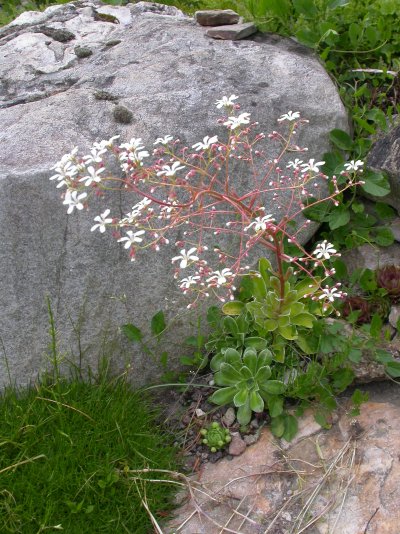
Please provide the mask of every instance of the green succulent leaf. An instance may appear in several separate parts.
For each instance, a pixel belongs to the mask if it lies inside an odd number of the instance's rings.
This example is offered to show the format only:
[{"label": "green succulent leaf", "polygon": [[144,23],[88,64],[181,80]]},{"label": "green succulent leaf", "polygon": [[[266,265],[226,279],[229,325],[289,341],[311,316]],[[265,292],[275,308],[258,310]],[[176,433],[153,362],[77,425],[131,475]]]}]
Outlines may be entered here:
[{"label": "green succulent leaf", "polygon": [[258,263],[258,269],[267,286],[269,286],[269,281],[271,274],[272,270],[272,266],[270,262],[270,261],[265,258],[261,258]]},{"label": "green succulent leaf", "polygon": [[243,386],[243,388],[238,390],[233,399],[234,405],[237,407],[243,406],[249,399],[249,392],[247,388]]},{"label": "green succulent leaf", "polygon": [[246,350],[243,357],[243,361],[248,368],[250,369],[252,374],[255,375],[257,372],[258,357],[256,352],[251,350]]},{"label": "green succulent leaf", "polygon": [[253,336],[255,337],[246,337],[244,343],[245,347],[249,347],[253,348],[257,350],[265,349],[267,345],[267,341],[265,338],[257,337]]},{"label": "green succulent leaf", "polygon": [[262,277],[254,276],[253,278],[252,276],[253,291],[253,295],[256,299],[261,300],[265,298],[267,293],[267,291],[265,283]]},{"label": "green succulent leaf", "polygon": [[263,322],[263,327],[264,327],[266,331],[270,332],[271,331],[275,331],[278,327],[278,323],[276,320],[272,319],[268,319],[264,321]]},{"label": "green succulent leaf", "polygon": [[233,317],[228,316],[223,319],[223,327],[225,331],[234,335],[238,333],[239,333],[238,325]]},{"label": "green succulent leaf", "polygon": [[306,328],[312,328],[315,320],[315,318],[312,314],[304,312],[294,317],[291,317],[291,321],[293,325],[302,326]]},{"label": "green succulent leaf", "polygon": [[267,401],[268,407],[269,412],[272,419],[273,418],[279,416],[283,411],[283,397],[277,396],[269,396]]},{"label": "green succulent leaf", "polygon": [[249,380],[253,378],[254,374],[250,368],[245,365],[241,367],[240,372],[242,376],[242,379]]},{"label": "green succulent leaf", "polygon": [[283,436],[285,429],[284,415],[279,415],[279,416],[272,419],[271,424],[271,431],[273,435],[279,438]]},{"label": "green succulent leaf", "polygon": [[267,393],[273,395],[279,395],[284,393],[285,389],[285,385],[282,381],[276,380],[269,380],[265,383],[260,385],[261,389],[265,391]]},{"label": "green succulent leaf", "polygon": [[213,403],[221,406],[227,404],[232,403],[233,399],[236,394],[237,390],[235,387],[228,387],[226,388],[222,388],[216,391],[210,396],[208,400]]},{"label": "green succulent leaf", "polygon": [[230,364],[235,367],[239,364],[241,364],[241,355],[236,349],[229,347],[230,348],[226,348],[223,352],[224,356],[224,360],[225,362]]},{"label": "green succulent leaf", "polygon": [[270,378],[271,374],[271,368],[268,366],[264,366],[259,368],[255,377],[256,382],[257,382],[260,388],[262,388],[265,382]]},{"label": "green succulent leaf", "polygon": [[290,442],[298,432],[298,424],[297,419],[293,415],[287,414],[284,417],[284,423],[285,427],[284,432],[282,436],[286,441]]},{"label": "green succulent leaf", "polygon": [[237,414],[237,421],[238,421],[240,425],[246,425],[250,422],[252,413],[249,400],[246,403],[239,407]]},{"label": "green succulent leaf", "polygon": [[226,303],[222,306],[222,310],[224,314],[230,316],[239,315],[243,310],[245,306],[244,302],[238,301],[231,301],[227,303]]},{"label": "green succulent leaf", "polygon": [[220,352],[219,352],[211,359],[210,363],[210,367],[212,371],[216,372],[220,370],[221,363],[222,364],[225,360],[225,355]]},{"label": "green succulent leaf", "polygon": [[225,362],[223,362],[220,367],[220,371],[215,374],[215,381],[220,385],[224,385],[229,386],[237,384],[243,380],[241,373],[230,364]]},{"label": "green succulent leaf", "polygon": [[295,340],[297,337],[297,331],[294,325],[288,325],[286,326],[279,326],[279,332],[282,337],[288,340]]},{"label": "green succulent leaf", "polygon": [[258,391],[254,390],[250,392],[250,406],[251,410],[257,413],[259,413],[263,411],[264,407],[264,402],[261,396]]},{"label": "green succulent leaf", "polygon": [[299,299],[305,296],[306,295],[310,295],[315,293],[319,288],[319,279],[312,280],[308,279],[304,279],[294,286],[297,293],[297,298]]},{"label": "green succulent leaf", "polygon": [[268,349],[264,349],[259,353],[258,358],[258,366],[259,368],[271,364],[272,360],[273,360],[273,356],[272,352]]}]

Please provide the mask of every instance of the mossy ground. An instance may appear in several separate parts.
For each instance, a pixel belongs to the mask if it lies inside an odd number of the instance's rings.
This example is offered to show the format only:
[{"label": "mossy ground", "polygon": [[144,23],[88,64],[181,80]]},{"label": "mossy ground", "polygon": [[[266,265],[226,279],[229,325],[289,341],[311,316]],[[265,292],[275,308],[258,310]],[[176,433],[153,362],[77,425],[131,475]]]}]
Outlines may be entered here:
[{"label": "mossy ground", "polygon": [[141,501],[146,502],[152,513],[159,518],[166,515],[171,508],[172,487],[168,484],[145,482],[150,475],[143,474],[135,483],[128,471],[145,468],[176,469],[177,452],[169,437],[159,426],[157,412],[141,392],[133,392],[125,380],[93,380],[86,382],[79,379],[69,380],[59,379],[55,381],[46,381],[34,387],[22,390],[8,389],[0,398],[0,533],[37,534],[41,532],[56,532],[60,530],[69,534],[118,533],[147,534],[153,531],[150,519]]}]

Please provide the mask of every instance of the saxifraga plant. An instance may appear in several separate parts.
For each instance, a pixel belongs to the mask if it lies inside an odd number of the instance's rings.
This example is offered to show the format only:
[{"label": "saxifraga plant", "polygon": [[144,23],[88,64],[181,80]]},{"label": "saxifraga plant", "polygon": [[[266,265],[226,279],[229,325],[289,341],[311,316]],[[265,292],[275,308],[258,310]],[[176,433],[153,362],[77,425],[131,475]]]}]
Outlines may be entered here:
[{"label": "saxifraga plant", "polygon": [[[115,147],[117,136],[94,144],[89,153],[80,157],[77,146],[54,166],[55,174],[49,179],[57,181],[57,187],[65,188],[64,199],[68,214],[83,210],[91,198],[124,192],[132,196],[135,202],[130,212],[122,216],[112,216],[109,208],[95,218],[92,230],[103,233],[110,227],[133,261],[141,250],[157,250],[168,245],[171,232],[184,228],[181,240],[174,244],[181,250],[171,260],[175,267],[175,278],[179,278],[181,271],[190,272],[178,282],[183,293],[195,295],[190,308],[202,297],[214,296],[225,302],[224,313],[235,316],[245,310],[251,318],[254,339],[250,342],[240,330],[246,327],[246,318],[234,320],[239,331],[231,333],[236,342],[231,348],[245,349],[246,359],[239,370],[226,361],[217,372],[216,382],[231,389],[212,397],[223,403],[232,402],[239,408],[241,422],[247,421],[252,411],[263,411],[265,402],[271,411],[269,395],[273,395],[268,361],[283,362],[287,343],[295,342],[304,353],[315,353],[315,349],[309,347],[305,331],[312,328],[316,317],[332,314],[334,300],[344,297],[339,285],[332,282],[334,271],[326,262],[338,254],[334,246],[326,241],[317,244],[311,253],[299,243],[299,234],[310,222],[301,215],[305,210],[325,202],[339,204],[344,191],[363,183],[356,178],[363,162],[352,162],[343,166],[340,182],[334,176],[331,180],[318,169],[325,163],[314,159],[283,162],[286,152],[304,153],[305,149],[294,143],[295,132],[308,121],[301,118],[299,112],[289,112],[281,116],[277,122],[288,124],[287,133],[252,134],[258,123],[251,123],[250,113],[240,112],[236,94],[216,101],[217,109],[223,109],[226,115],[218,120],[227,128],[227,140],[222,142],[217,135],[207,136],[193,145],[191,151],[169,135],[157,139],[154,144],[153,162],[146,163],[150,155],[139,137]],[[233,179],[237,169],[231,169],[232,163],[250,165],[252,179],[247,190],[239,193]],[[257,246],[263,246],[273,254],[275,266],[267,259],[260,260],[259,271],[251,272],[247,263],[250,252]],[[235,300],[235,281],[238,277],[251,280],[253,296],[247,303]],[[123,177],[107,175],[105,159],[114,155],[123,173]],[[271,161],[260,145],[266,138],[278,144],[279,154]],[[229,236],[229,244],[211,244],[206,239],[206,235]],[[266,206],[267,201],[280,206],[280,222],[276,221]],[[251,349],[265,349],[265,339],[271,352],[256,355]],[[329,182],[329,191],[324,195],[324,183]]]}]

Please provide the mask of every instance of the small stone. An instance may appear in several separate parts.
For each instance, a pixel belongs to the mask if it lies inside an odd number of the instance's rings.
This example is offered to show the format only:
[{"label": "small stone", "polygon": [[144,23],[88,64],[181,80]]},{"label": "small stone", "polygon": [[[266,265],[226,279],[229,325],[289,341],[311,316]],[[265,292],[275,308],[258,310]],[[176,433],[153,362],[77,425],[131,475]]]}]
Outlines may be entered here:
[{"label": "small stone", "polygon": [[206,413],[201,409],[199,408],[195,410],[195,413],[197,417],[202,417],[206,415]]},{"label": "small stone", "polygon": [[251,445],[257,442],[259,438],[259,434],[252,434],[248,435],[245,435],[243,439],[247,446]]},{"label": "small stone", "polygon": [[282,512],[281,515],[282,518],[287,521],[290,522],[292,521],[292,517],[290,513],[288,512]]},{"label": "small stone", "polygon": [[240,18],[238,14],[234,11],[230,9],[225,10],[207,10],[197,11],[195,14],[195,18],[196,22],[202,26],[215,26],[230,25],[238,23]]},{"label": "small stone", "polygon": [[242,24],[228,25],[224,26],[214,27],[206,31],[206,35],[215,39],[228,40],[238,40],[243,39],[257,32],[256,26],[252,23],[244,23]]},{"label": "small stone", "polygon": [[251,427],[255,429],[257,429],[259,426],[258,420],[256,418],[251,421],[250,426]]},{"label": "small stone", "polygon": [[75,54],[77,57],[81,59],[84,58],[91,56],[93,53],[91,49],[87,47],[83,46],[76,46],[74,49]]},{"label": "small stone", "polygon": [[118,122],[123,124],[127,124],[131,123],[133,118],[133,114],[129,109],[124,106],[120,105],[116,105],[113,111],[113,113],[114,119]]},{"label": "small stone", "polygon": [[222,421],[226,427],[231,427],[235,421],[235,419],[236,417],[234,408],[231,407],[227,409],[223,417],[222,416]]},{"label": "small stone", "polygon": [[392,306],[391,309],[388,320],[389,320],[389,322],[393,327],[397,329],[397,324],[400,317],[400,306]]},{"label": "small stone", "polygon": [[232,435],[232,439],[229,446],[229,454],[233,456],[238,456],[242,454],[246,449],[247,446],[245,441],[241,438],[240,434],[236,433]]}]

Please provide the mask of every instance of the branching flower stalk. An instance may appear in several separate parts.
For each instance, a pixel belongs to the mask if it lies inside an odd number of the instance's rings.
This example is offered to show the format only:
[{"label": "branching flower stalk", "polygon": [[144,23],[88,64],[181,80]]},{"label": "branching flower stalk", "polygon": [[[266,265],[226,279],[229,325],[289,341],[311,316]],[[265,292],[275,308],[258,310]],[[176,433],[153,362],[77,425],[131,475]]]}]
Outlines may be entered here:
[{"label": "branching flower stalk", "polygon": [[[201,297],[215,294],[222,302],[233,299],[236,278],[249,272],[250,251],[260,245],[275,253],[276,275],[280,282],[282,299],[286,277],[284,264],[288,263],[315,281],[313,273],[317,268],[323,267],[322,283],[335,272],[325,266],[325,261],[338,254],[331,243],[320,243],[310,255],[299,242],[299,234],[311,222],[302,215],[305,208],[324,202],[339,203],[344,191],[362,183],[357,176],[362,170],[362,162],[345,166],[339,180],[335,176],[330,179],[320,171],[323,161],[294,159],[285,164],[283,159],[288,153],[303,154],[308,150],[297,145],[294,140],[298,129],[309,122],[292,110],[278,119],[280,125],[288,125],[286,134],[274,131],[268,135],[254,132],[259,123],[251,122],[249,113],[241,112],[235,94],[216,101],[217,108],[225,110],[225,116],[217,120],[228,132],[226,143],[216,135],[208,136],[188,148],[169,135],[155,139],[152,158],[138,137],[117,146],[118,136],[94,143],[88,155],[79,156],[77,146],[56,164],[50,180],[56,180],[58,188],[65,188],[63,198],[69,214],[87,207],[92,199],[123,190],[137,201],[123,217],[113,216],[109,208],[95,217],[92,231],[104,232],[110,228],[114,236],[128,250],[131,261],[135,260],[138,252],[148,249],[156,251],[170,244],[169,236],[183,227],[183,238],[175,243],[180,253],[171,253],[171,260],[183,294],[194,294],[190,307]],[[323,300],[327,307],[343,293],[336,287],[322,286],[311,298]],[[266,139],[279,145],[278,156],[271,160],[261,145]],[[236,184],[238,164],[250,167],[245,184]],[[109,175],[106,170],[111,158],[116,158],[122,176]],[[286,251],[288,244],[296,248],[297,256],[292,256]],[[271,212],[272,205],[279,215],[280,223]],[[209,245],[215,239],[222,239],[222,243]]]}]

